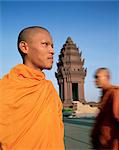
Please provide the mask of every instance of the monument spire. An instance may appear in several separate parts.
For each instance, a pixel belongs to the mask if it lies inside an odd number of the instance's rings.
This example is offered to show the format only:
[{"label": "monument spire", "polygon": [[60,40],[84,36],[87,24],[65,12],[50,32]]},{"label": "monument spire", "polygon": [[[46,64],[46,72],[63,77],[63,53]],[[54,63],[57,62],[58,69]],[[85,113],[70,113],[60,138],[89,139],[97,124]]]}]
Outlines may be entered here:
[{"label": "monument spire", "polygon": [[76,44],[72,41],[71,37],[68,37],[60,52],[59,56],[59,60],[57,64],[57,71],[55,74],[56,77],[58,82],[59,88],[59,93],[61,98],[63,102],[64,107],[71,107],[75,101],[79,101],[83,103],[85,102],[84,89],[84,82],[87,70],[83,68],[85,60],[85,59],[82,58],[82,53],[79,48],[77,48]]}]

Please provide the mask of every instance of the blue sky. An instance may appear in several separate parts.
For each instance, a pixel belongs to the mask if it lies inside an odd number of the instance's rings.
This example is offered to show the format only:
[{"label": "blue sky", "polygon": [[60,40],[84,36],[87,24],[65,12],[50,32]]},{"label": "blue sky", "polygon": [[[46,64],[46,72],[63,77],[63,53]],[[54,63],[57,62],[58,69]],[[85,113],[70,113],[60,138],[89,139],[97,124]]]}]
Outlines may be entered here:
[{"label": "blue sky", "polygon": [[17,40],[18,34],[20,30],[26,27],[36,25],[42,26],[48,29],[51,33],[54,41],[55,55],[54,59],[55,59],[53,67],[51,71],[45,71],[48,79],[52,80],[55,87],[58,92],[58,87],[57,82],[55,77],[55,73],[57,69],[56,63],[58,60],[58,56],[62,47],[66,40],[69,35],[79,48],[82,52],[82,57],[85,58],[85,63],[84,67],[87,68],[87,75],[85,81],[85,97],[87,101],[98,101],[100,91],[95,87],[94,82],[93,76],[95,71],[98,67],[107,67],[110,69],[112,76],[111,84],[119,85],[119,1],[57,1],[26,1],[0,1],[0,48],[0,78],[10,70],[14,66],[22,62],[21,58],[17,50]]}]

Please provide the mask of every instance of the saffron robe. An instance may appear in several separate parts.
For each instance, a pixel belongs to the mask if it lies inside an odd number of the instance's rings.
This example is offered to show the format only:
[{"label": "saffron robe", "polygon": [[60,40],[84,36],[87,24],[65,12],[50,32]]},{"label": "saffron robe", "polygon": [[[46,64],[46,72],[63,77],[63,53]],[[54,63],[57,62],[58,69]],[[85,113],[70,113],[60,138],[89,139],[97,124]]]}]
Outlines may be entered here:
[{"label": "saffron robe", "polygon": [[97,116],[95,124],[91,134],[92,140],[93,148],[100,150],[107,150],[105,149],[114,150],[119,150],[119,87],[115,86],[111,86],[111,87],[105,90],[102,97],[101,102],[101,106],[99,114]]},{"label": "saffron robe", "polygon": [[43,72],[32,69],[23,64],[19,64],[11,70],[9,74],[5,75],[0,82],[0,141],[3,150],[64,150],[64,128],[62,120],[62,104],[60,99],[58,95],[51,82],[51,81],[45,79],[45,76]]}]

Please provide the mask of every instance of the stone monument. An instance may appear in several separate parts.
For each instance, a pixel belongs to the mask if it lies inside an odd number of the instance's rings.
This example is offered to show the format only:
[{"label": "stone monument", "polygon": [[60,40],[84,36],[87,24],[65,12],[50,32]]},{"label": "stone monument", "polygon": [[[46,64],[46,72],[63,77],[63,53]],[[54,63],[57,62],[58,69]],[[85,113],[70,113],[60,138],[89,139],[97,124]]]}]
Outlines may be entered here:
[{"label": "stone monument", "polygon": [[59,94],[61,99],[63,103],[64,108],[70,107],[70,108],[74,107],[75,103],[76,102],[78,101],[82,103],[86,103],[85,99],[84,84],[87,71],[87,69],[84,69],[84,59],[82,59],[82,51],[80,51],[80,50],[72,40],[71,37],[68,37],[60,52],[59,59],[59,60],[57,63],[57,71],[55,74],[56,77],[58,82],[59,88]]}]

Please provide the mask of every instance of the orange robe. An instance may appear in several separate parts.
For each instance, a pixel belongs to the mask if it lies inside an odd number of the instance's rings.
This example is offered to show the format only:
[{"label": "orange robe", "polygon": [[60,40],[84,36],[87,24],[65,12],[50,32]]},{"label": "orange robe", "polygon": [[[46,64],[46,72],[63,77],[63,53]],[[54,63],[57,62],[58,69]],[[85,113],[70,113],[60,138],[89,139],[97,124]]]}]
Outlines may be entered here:
[{"label": "orange robe", "polygon": [[60,99],[51,82],[51,81],[45,79],[45,76],[43,72],[32,69],[28,67],[23,64],[19,64],[10,71],[10,73],[3,77],[3,78],[0,82],[0,141],[3,150],[64,150],[64,128],[62,120],[62,104]]},{"label": "orange robe", "polygon": [[92,136],[92,143],[94,148],[100,150],[107,150],[105,149],[112,150],[119,150],[119,87],[115,86],[113,86],[104,91],[101,101],[101,108],[100,112],[97,117],[96,120],[94,127],[92,131],[91,138]]}]

